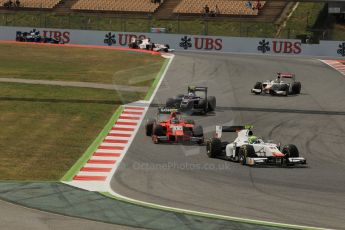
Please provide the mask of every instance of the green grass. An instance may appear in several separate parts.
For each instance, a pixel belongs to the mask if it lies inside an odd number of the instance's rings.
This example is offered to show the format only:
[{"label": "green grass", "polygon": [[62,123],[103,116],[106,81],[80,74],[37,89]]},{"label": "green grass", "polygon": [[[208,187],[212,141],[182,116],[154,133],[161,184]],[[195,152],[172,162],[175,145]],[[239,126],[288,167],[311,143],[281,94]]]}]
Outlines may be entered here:
[{"label": "green grass", "polygon": [[[149,32],[151,27],[164,27],[168,29],[169,33],[202,35],[246,37],[275,37],[277,30],[277,26],[273,23],[262,22],[236,21],[229,19],[220,19],[204,21],[201,17],[187,20],[180,19],[162,20],[158,20],[153,17],[135,18],[102,16],[90,15],[78,13],[74,13],[69,15],[59,15],[49,12],[29,12],[19,11],[12,13],[0,13],[0,25],[37,27],[54,28],[83,29],[113,31],[136,32]],[[313,27],[325,3],[321,2],[301,2],[284,29],[280,34],[279,38],[294,38],[300,34],[310,34],[307,27]],[[344,37],[340,32],[338,36]]]},{"label": "green grass", "polygon": [[[13,83],[0,83],[0,180],[59,180],[75,163],[95,139],[113,115],[119,105],[145,98],[146,93],[141,93],[85,88]],[[28,45],[8,45],[0,44],[0,77],[14,77],[30,79],[36,79],[92,82],[151,86],[165,60],[158,55],[142,54],[110,50],[90,49]]]},{"label": "green grass", "polygon": [[0,83],[0,122],[1,126],[0,133],[0,179],[23,180],[56,180],[62,177],[87,148],[102,129],[116,109],[121,98],[126,98],[126,102],[138,100],[144,97],[143,93],[119,93],[114,91],[53,86],[32,85],[12,83]]},{"label": "green grass", "polygon": [[162,57],[158,55],[151,55],[147,58],[149,55],[141,53],[109,50],[86,48],[56,47],[50,46],[42,46],[33,44],[27,45],[5,44],[0,44],[0,77],[6,77],[32,79],[47,80],[77,81],[84,82],[110,83],[126,85],[143,86],[150,86],[164,61]]},{"label": "green grass", "polygon": [[344,40],[345,36],[345,25],[343,24],[335,24],[333,29],[331,31],[332,40],[337,40],[341,41]]},{"label": "green grass", "polygon": [[0,121],[1,125],[0,134],[0,179],[23,180],[56,180],[62,177],[66,171],[70,168],[86,149],[102,129],[116,109],[120,100],[125,98],[127,102],[142,99],[145,94],[135,93],[125,93],[119,94],[113,91],[105,90],[34,85],[10,83],[0,83]]},{"label": "green grass", "polygon": [[311,32],[307,32],[308,28],[312,28],[315,24],[316,23],[319,16],[325,5],[325,3],[323,2],[300,2],[297,8],[288,21],[285,28],[281,31],[280,37],[282,38],[286,37],[291,38],[296,38],[296,35],[305,34],[311,34]]},{"label": "green grass", "polygon": [[0,25],[37,27],[54,28],[83,29],[113,31],[136,32],[149,32],[151,27],[164,27],[168,29],[169,33],[187,34],[225,36],[254,36],[258,37],[274,35],[275,27],[273,23],[255,22],[235,22],[230,19],[225,19],[205,21],[201,18],[197,18],[192,20],[178,20],[174,19],[170,20],[158,20],[154,18],[133,18],[101,16],[80,14],[76,13],[69,15],[59,15],[47,12],[22,12],[8,13],[0,13]]}]

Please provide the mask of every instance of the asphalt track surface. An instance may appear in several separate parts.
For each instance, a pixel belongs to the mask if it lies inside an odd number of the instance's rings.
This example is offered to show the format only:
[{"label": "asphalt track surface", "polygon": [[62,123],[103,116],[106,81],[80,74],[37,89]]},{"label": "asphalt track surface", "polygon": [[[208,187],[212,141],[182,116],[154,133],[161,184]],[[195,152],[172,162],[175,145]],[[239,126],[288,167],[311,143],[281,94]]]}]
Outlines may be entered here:
[{"label": "asphalt track surface", "polygon": [[47,230],[64,229],[93,230],[97,229],[104,230],[113,230],[118,229],[131,230],[138,229],[136,228],[123,226],[104,223],[88,220],[77,218],[69,217],[23,207],[15,204],[10,203],[0,200],[0,229],[9,230]]},{"label": "asphalt track surface", "polygon": [[[242,166],[237,163],[207,157],[205,147],[168,144],[155,145],[145,136],[143,123],[122,163],[111,182],[112,189],[122,195],[144,201],[170,206],[231,216],[319,227],[345,229],[345,102],[345,77],[330,67],[313,58],[281,57],[245,55],[223,55],[217,54],[179,53],[175,58],[154,100],[153,104],[163,104],[167,98],[180,93],[185,93],[188,85],[209,86],[209,94],[217,97],[217,111],[207,116],[192,116],[196,122],[203,125],[207,137],[211,137],[217,124],[231,124],[235,125],[252,124],[256,135],[285,144],[290,143],[297,145],[301,156],[307,158],[308,166],[303,168],[255,167]],[[293,72],[302,83],[301,95],[285,97],[257,96],[249,93],[250,89],[257,80],[273,79],[276,72]],[[148,110],[147,118],[154,116],[157,108],[153,106]],[[225,139],[232,140],[235,134],[227,134]]]}]

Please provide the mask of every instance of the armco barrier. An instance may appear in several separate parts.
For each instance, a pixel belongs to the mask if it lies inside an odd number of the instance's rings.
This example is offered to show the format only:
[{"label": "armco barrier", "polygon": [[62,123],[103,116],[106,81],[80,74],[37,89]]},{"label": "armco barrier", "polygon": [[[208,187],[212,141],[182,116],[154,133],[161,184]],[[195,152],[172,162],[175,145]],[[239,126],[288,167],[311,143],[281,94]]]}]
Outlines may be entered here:
[{"label": "armco barrier", "polygon": [[280,55],[299,56],[324,56],[345,57],[345,41],[320,41],[320,44],[302,44],[300,40],[292,39],[256,38],[204,36],[194,35],[155,33],[139,33],[125,32],[103,31],[74,30],[66,29],[35,28],[27,27],[8,27],[0,26],[0,40],[15,40],[17,31],[28,32],[34,29],[38,30],[42,36],[60,39],[66,43],[86,45],[101,45],[119,47],[128,47],[128,44],[132,37],[137,37],[142,38],[149,37],[153,42],[160,43],[169,44],[171,49],[186,51],[201,51],[224,52],[246,53],[268,55],[276,54]]}]

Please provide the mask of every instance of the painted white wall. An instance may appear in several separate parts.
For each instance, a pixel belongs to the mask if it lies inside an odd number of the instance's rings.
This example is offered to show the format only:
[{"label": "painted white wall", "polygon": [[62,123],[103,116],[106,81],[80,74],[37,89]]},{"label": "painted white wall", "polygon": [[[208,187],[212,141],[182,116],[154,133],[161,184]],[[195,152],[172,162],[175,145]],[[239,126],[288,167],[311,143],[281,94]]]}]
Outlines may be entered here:
[{"label": "painted white wall", "polygon": [[[237,37],[210,36],[175,34],[155,33],[134,33],[130,32],[98,31],[77,30],[63,29],[35,28],[43,35],[47,37],[61,38],[64,42],[74,44],[99,45],[107,45],[105,40],[107,34],[114,35],[115,43],[111,43],[112,46],[118,46],[127,47],[131,36],[151,37],[152,42],[169,44],[171,48],[176,50],[195,51],[229,52],[250,53],[268,55],[276,54],[287,55],[322,56],[345,57],[345,41],[320,41],[320,44],[301,44],[300,40],[292,39],[253,38]],[[16,31],[28,32],[34,29],[29,27],[8,27],[0,26],[0,40],[7,40],[14,41],[16,36]]]}]

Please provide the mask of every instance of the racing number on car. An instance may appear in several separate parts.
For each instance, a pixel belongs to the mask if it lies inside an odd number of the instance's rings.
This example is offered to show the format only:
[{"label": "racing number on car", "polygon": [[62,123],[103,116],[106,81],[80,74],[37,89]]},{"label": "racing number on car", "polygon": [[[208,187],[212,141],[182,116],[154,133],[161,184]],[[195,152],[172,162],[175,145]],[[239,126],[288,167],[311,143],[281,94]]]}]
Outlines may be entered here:
[{"label": "racing number on car", "polygon": [[184,127],[180,126],[171,125],[170,127],[172,130],[173,135],[177,135],[175,134],[179,131],[182,131],[184,129],[182,128]]}]

